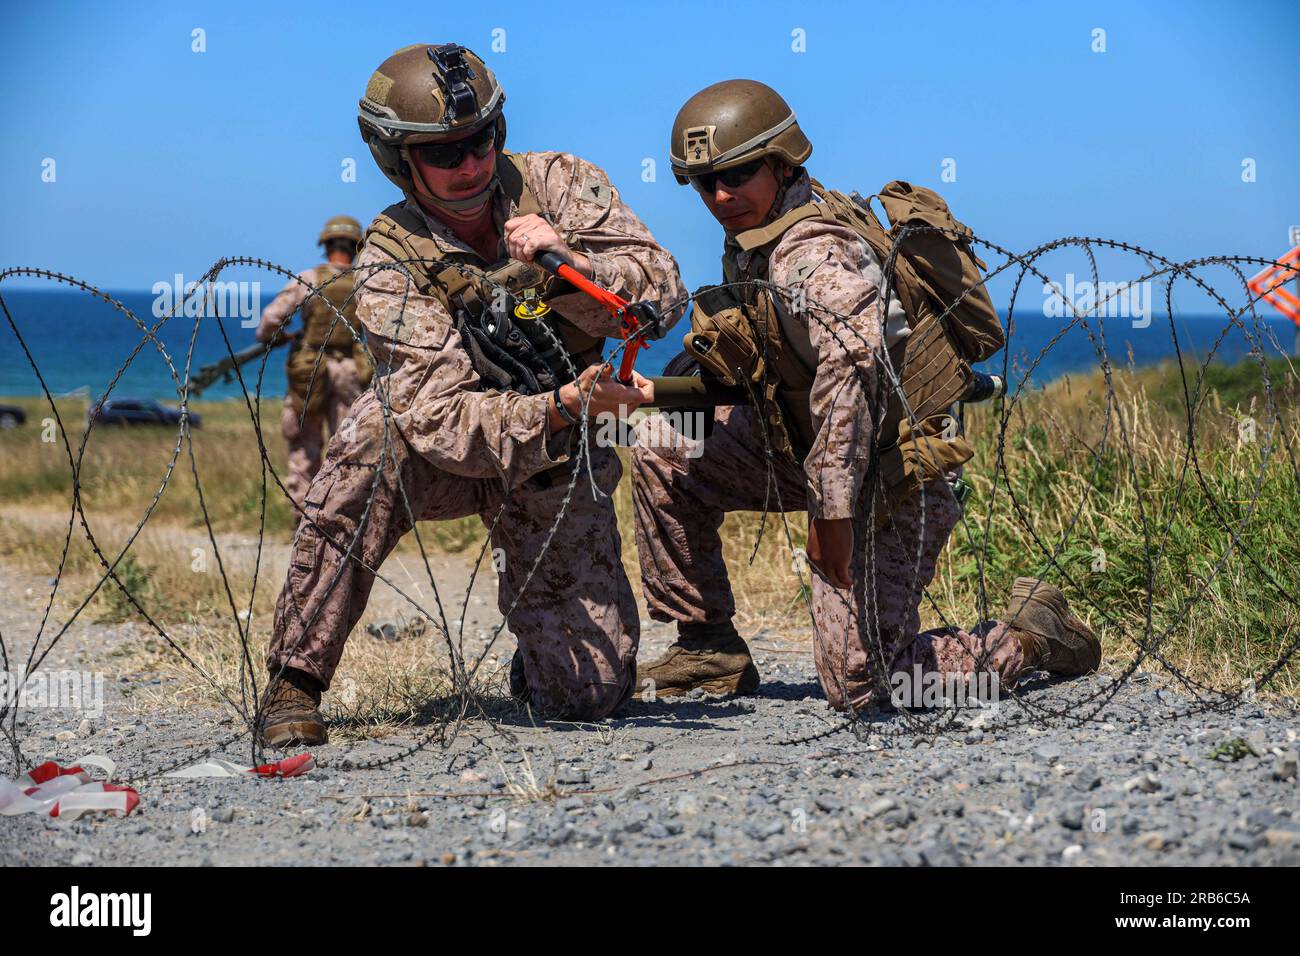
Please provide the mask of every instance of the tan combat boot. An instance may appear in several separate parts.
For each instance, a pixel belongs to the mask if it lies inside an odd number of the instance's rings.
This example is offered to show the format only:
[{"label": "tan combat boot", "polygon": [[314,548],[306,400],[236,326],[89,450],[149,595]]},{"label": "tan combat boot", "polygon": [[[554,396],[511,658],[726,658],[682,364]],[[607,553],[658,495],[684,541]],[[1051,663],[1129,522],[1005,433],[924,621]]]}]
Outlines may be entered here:
[{"label": "tan combat boot", "polygon": [[259,735],[263,746],[281,748],[297,745],[313,746],[328,743],[328,736],[323,716],[319,710],[321,691],[319,682],[311,676],[295,669],[286,668],[278,681],[274,681],[264,706]]},{"label": "tan combat boot", "polygon": [[1038,579],[1020,576],[1014,583],[1008,608],[998,619],[1015,630],[1024,650],[1026,668],[1042,668],[1052,674],[1071,677],[1093,672],[1101,662],[1101,643],[1086,624],[1071,614],[1065,597],[1060,590]]},{"label": "tan combat boot", "polygon": [[715,625],[678,624],[679,638],[659,660],[637,669],[637,687],[646,687],[645,681],[649,680],[657,698],[671,697],[685,694],[697,688],[714,695],[752,695],[759,686],[760,679],[746,643],[735,630],[731,621]]}]

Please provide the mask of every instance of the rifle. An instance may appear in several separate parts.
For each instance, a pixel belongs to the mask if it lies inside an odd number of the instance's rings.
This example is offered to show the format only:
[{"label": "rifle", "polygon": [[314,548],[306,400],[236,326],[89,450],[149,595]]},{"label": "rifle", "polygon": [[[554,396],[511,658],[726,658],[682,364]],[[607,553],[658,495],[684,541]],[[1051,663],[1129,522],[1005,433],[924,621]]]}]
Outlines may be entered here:
[{"label": "rifle", "polygon": [[[669,408],[704,408],[725,405],[747,405],[751,403],[749,391],[741,386],[728,386],[709,376],[698,375],[686,376],[650,377],[655,387],[655,401],[647,403],[647,407]],[[967,403],[983,402],[1006,394],[1006,382],[999,376],[972,371],[971,382],[958,400]]]},{"label": "rifle", "polygon": [[235,369],[256,360],[268,352],[283,345],[295,342],[298,337],[297,333],[281,333],[270,343],[258,342],[223,358],[216,362],[202,366],[188,381],[188,395],[192,398],[196,397],[220,378],[226,385],[235,381]]},{"label": "rifle", "polygon": [[748,391],[740,386],[727,386],[710,377],[698,375],[666,376],[650,377],[650,381],[654,384],[655,400],[645,407],[699,409],[727,405],[749,405],[750,399]]}]

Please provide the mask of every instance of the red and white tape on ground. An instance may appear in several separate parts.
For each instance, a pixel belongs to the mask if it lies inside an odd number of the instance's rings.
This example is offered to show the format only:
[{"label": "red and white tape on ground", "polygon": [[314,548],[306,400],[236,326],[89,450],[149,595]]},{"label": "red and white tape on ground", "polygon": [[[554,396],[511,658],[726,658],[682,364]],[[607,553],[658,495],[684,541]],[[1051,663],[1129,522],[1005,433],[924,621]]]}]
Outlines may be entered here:
[{"label": "red and white tape on ground", "polygon": [[309,754],[302,754],[273,763],[251,767],[241,766],[219,758],[215,758],[163,775],[170,778],[224,778],[250,775],[262,777],[293,777],[303,775],[315,768],[314,758]]},{"label": "red and white tape on ground", "polygon": [[[116,766],[114,761],[106,756],[93,754],[81,757],[70,767],[63,767],[51,761],[39,765],[15,781],[0,779],[0,815],[6,816],[41,812],[65,822],[71,821],[88,812],[99,811],[128,815],[140,804],[138,792],[131,787],[110,784]],[[247,776],[282,778],[301,776],[315,768],[314,758],[308,753],[273,763],[248,768],[217,758],[166,774],[173,778],[229,778]],[[85,767],[97,768],[105,772],[104,780],[93,780]]]},{"label": "red and white tape on ground", "polygon": [[73,821],[86,812],[103,811],[128,815],[139,803],[139,796],[134,789],[92,779],[84,767],[94,767],[104,771],[106,780],[112,779],[116,763],[106,756],[92,754],[81,757],[73,766],[65,768],[51,761],[39,765],[15,781],[0,780],[0,816],[42,812],[62,821]]}]

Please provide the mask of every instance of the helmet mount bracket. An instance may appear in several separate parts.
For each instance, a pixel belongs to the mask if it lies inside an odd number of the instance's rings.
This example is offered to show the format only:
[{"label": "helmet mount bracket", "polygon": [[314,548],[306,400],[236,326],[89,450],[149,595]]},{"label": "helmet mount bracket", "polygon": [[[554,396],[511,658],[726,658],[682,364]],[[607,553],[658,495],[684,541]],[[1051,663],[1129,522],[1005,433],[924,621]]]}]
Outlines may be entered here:
[{"label": "helmet mount bracket", "polygon": [[445,94],[448,118],[454,122],[460,118],[475,115],[479,109],[476,94],[467,81],[475,78],[475,74],[466,61],[464,48],[456,44],[446,44],[428,48],[428,57],[435,64],[434,78]]}]

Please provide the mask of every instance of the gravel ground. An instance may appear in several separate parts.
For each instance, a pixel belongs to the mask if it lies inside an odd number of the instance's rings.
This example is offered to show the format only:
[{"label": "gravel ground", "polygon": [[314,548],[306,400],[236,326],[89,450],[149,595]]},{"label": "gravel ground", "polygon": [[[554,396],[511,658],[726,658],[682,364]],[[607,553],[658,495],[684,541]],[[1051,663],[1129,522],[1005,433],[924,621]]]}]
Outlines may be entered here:
[{"label": "gravel ground", "polygon": [[[32,816],[0,818],[0,864],[147,865],[852,864],[1271,865],[1300,863],[1300,813],[1295,756],[1300,719],[1294,707],[1250,702],[1229,713],[1165,718],[1187,700],[1150,678],[1131,682],[1086,726],[1006,725],[1023,710],[1007,702],[997,717],[968,710],[959,725],[938,736],[889,717],[856,733],[842,729],[808,742],[786,743],[842,725],[822,700],[802,635],[759,635],[753,643],[764,681],[758,697],[630,704],[619,717],[598,724],[530,726],[508,701],[493,706],[513,740],[472,722],[449,749],[432,746],[382,771],[346,768],[410,745],[421,733],[417,726],[383,739],[330,744],[312,751],[326,767],[292,780],[143,780],[140,806],[128,819],[91,815],[68,826]],[[112,681],[102,718],[85,722],[64,712],[28,712],[23,727],[28,754],[67,762],[85,753],[106,753],[128,774],[200,753],[237,727],[223,712],[179,709],[140,716]],[[99,659],[132,625],[76,627],[46,668]],[[1039,682],[1022,691],[1026,704],[1053,709],[1105,688],[1107,677],[1063,683]],[[12,651],[40,611],[40,591],[0,609],[0,624]],[[642,655],[654,655],[672,639],[668,628],[648,625]],[[26,579],[0,572],[7,593],[22,593]],[[1240,738],[1232,759],[1210,757],[1217,746]],[[247,764],[246,744],[216,755]]]}]

